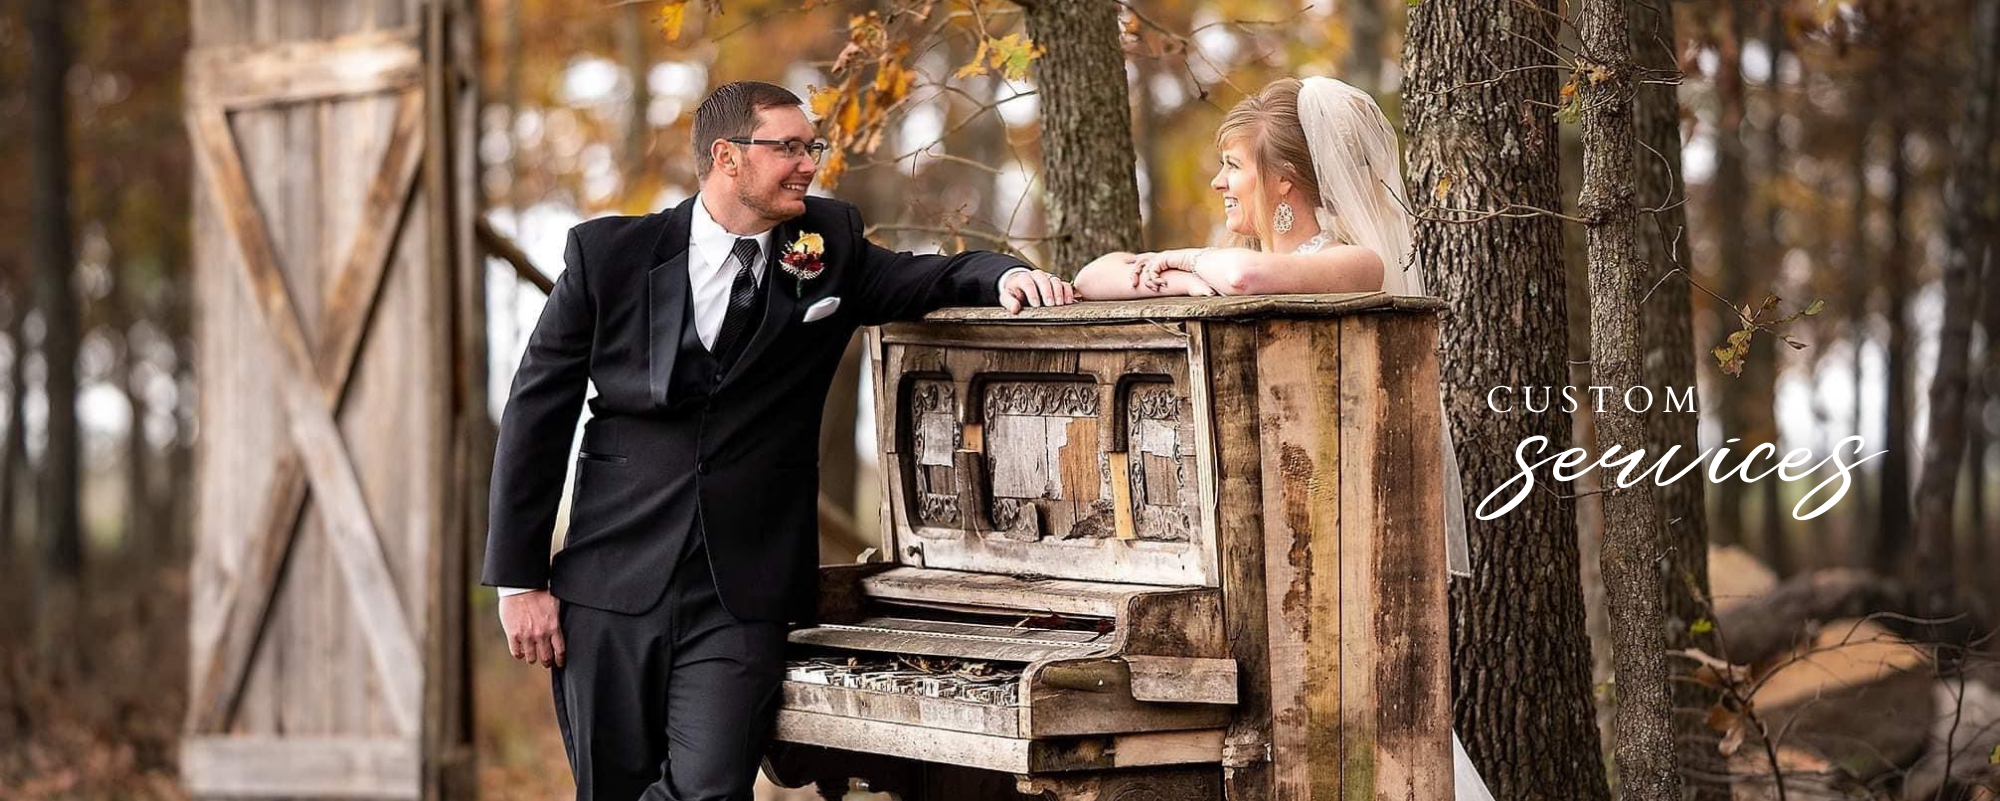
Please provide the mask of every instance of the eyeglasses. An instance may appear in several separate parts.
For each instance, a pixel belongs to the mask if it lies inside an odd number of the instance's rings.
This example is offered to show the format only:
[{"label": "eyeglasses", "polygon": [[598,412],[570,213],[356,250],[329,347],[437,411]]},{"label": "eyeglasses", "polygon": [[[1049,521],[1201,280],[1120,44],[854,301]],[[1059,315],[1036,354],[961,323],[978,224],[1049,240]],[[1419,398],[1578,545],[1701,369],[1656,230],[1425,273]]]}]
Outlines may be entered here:
[{"label": "eyeglasses", "polygon": [[742,145],[766,145],[780,148],[785,156],[795,159],[809,156],[813,162],[818,163],[828,148],[828,144],[822,141],[804,142],[794,139],[778,140],[758,139],[743,137],[732,137],[724,141]]}]

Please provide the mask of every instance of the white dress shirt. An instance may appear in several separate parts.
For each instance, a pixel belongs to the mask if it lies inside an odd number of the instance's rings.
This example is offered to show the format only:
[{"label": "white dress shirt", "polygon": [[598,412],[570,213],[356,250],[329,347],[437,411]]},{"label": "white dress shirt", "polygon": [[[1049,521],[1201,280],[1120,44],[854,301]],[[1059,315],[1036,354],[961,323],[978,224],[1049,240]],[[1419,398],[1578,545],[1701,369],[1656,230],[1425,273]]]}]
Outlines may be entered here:
[{"label": "white dress shirt", "polygon": [[[688,270],[691,303],[697,334],[704,347],[712,350],[727,311],[730,292],[739,267],[731,257],[738,238],[751,238],[759,243],[759,256],[752,268],[753,279],[762,287],[764,269],[771,251],[772,228],[751,236],[730,232],[712,216],[701,196],[697,193],[690,222]],[[539,588],[498,587],[500,597],[532,591]],[[1007,270],[999,280],[999,286],[1004,288],[1006,280],[1016,273],[1030,271],[1025,266]]]}]

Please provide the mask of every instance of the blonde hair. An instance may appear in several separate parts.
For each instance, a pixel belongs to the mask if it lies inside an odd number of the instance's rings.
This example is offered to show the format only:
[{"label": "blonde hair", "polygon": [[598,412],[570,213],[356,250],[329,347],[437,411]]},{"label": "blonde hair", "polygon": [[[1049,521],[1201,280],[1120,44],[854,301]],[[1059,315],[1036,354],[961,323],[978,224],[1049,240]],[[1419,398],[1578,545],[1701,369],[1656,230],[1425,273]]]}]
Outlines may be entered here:
[{"label": "blonde hair", "polygon": [[[1293,212],[1310,217],[1320,205],[1320,187],[1298,111],[1298,97],[1302,82],[1295,78],[1281,78],[1267,85],[1256,94],[1243,98],[1226,115],[1216,133],[1215,145],[1218,151],[1247,136],[1258,169],[1260,182],[1271,188],[1257,197],[1246,199],[1249,218],[1260,233],[1268,229],[1271,213],[1265,195],[1274,194],[1277,178],[1289,179],[1305,198],[1305,207]],[[1248,237],[1247,246],[1262,250],[1262,236]]]}]

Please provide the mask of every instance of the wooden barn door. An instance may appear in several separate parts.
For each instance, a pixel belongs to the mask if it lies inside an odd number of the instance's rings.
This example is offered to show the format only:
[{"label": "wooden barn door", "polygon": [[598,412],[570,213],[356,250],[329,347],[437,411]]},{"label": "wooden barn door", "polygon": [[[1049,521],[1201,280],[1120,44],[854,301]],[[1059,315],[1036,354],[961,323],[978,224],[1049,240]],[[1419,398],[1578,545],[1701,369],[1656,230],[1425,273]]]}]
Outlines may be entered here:
[{"label": "wooden barn door", "polygon": [[482,286],[470,257],[473,16],[465,0],[195,0],[186,92],[187,123],[198,166],[194,201],[199,391],[190,705],[181,760],[185,783],[196,797],[460,798],[469,796],[471,765],[466,617],[468,532],[483,526],[485,418]]}]

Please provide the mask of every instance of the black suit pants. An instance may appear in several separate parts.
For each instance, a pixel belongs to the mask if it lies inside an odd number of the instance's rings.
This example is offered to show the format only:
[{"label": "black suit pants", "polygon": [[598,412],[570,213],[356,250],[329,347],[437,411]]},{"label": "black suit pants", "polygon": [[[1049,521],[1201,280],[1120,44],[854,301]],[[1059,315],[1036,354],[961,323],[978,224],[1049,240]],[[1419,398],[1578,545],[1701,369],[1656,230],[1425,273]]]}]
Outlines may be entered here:
[{"label": "black suit pants", "polygon": [[559,725],[577,787],[577,801],[748,801],[779,698],[786,627],[780,622],[738,622],[721,604],[696,531],[694,543],[674,571],[659,603],[641,614],[627,615],[566,603],[560,604],[559,619],[567,649],[565,666],[552,670],[553,693]]}]

